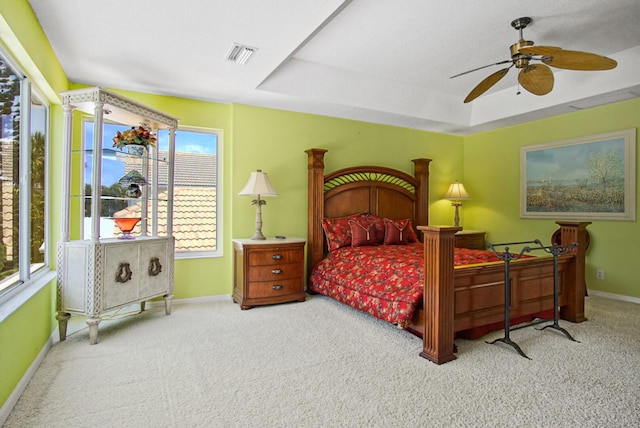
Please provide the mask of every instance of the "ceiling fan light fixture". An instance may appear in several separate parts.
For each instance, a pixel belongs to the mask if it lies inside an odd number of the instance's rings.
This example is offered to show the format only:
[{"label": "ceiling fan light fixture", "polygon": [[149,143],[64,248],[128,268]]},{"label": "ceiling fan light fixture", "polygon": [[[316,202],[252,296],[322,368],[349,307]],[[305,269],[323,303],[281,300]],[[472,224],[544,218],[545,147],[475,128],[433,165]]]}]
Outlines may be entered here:
[{"label": "ceiling fan light fixture", "polygon": [[226,57],[227,61],[243,65],[246,64],[258,49],[254,47],[251,47],[237,43],[234,43],[228,53]]}]

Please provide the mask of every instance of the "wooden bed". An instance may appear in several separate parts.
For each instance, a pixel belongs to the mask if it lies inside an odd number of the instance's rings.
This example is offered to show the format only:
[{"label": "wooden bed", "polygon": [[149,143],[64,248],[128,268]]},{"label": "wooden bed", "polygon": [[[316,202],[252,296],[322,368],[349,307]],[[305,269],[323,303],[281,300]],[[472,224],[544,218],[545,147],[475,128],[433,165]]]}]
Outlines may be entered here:
[{"label": "wooden bed", "polygon": [[[389,168],[377,166],[359,166],[338,170],[325,175],[324,164],[325,149],[308,149],[308,242],[307,265],[309,271],[326,256],[327,247],[322,224],[322,218],[334,218],[367,212],[379,217],[394,219],[411,218],[424,245],[424,284],[422,308],[415,311],[409,330],[423,338],[423,349],[420,355],[438,365],[456,359],[454,340],[457,333],[498,323],[504,320],[504,265],[500,263],[454,267],[454,234],[462,228],[428,226],[429,180],[429,159],[414,159],[414,176]],[[559,256],[559,296],[560,316],[564,319],[576,323],[584,321],[585,271],[585,254],[588,235],[586,229],[590,222],[558,222],[561,244],[578,243],[569,254]],[[511,296],[510,315],[513,320],[553,309],[553,257],[533,257],[512,263],[510,269]]]}]

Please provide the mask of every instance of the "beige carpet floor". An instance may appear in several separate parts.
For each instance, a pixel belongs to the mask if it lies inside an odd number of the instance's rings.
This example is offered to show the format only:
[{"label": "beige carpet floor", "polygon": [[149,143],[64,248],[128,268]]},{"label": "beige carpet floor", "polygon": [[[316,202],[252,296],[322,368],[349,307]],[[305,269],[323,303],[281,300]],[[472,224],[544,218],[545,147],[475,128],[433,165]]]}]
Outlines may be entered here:
[{"label": "beige carpet floor", "polygon": [[86,328],[53,346],[7,420],[4,427],[447,427],[640,427],[640,305],[590,296],[587,300],[587,322],[581,324],[561,323],[580,343],[572,342],[553,330],[539,331],[533,327],[514,331],[511,336],[532,359],[525,359],[503,344],[491,345],[484,342],[504,335],[497,331],[478,341],[458,340],[458,360],[439,366],[419,357],[421,341],[408,333],[324,297],[312,296],[306,302],[254,308],[243,312],[228,298],[174,304],[172,316],[165,316],[162,305],[154,305],[144,313],[100,324],[99,344],[90,347]]}]

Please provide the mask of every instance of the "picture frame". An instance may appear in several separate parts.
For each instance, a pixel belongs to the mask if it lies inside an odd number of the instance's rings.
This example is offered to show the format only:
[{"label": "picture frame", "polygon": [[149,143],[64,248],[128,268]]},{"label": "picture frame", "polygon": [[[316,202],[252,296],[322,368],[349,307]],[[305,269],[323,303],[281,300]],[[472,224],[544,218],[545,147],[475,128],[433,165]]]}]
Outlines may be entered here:
[{"label": "picture frame", "polygon": [[521,147],[520,186],[520,217],[527,219],[584,220],[603,220],[636,221],[636,132],[635,127],[618,131],[535,145]]}]

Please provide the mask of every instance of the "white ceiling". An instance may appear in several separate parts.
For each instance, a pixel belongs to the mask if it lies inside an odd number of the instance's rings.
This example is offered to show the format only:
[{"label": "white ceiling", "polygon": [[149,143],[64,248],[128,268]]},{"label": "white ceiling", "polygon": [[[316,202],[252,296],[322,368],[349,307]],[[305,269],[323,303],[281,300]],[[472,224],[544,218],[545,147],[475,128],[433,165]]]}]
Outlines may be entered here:
[{"label": "white ceiling", "polygon": [[[72,82],[225,103],[240,103],[464,135],[569,112],[585,105],[607,103],[640,95],[640,0],[497,0],[489,1],[467,0],[438,1],[418,0],[116,0],[102,1],[70,0],[29,0],[67,76]],[[525,15],[534,20],[524,31],[524,38],[538,45],[549,45],[608,56],[618,61],[618,67],[608,71],[570,71],[554,69],[555,83],[552,93],[541,97],[523,91],[517,96],[517,72],[513,70],[487,93],[467,105],[462,100],[485,77],[504,66],[489,67],[451,80],[451,75],[510,58],[509,46],[519,40],[519,33],[511,27],[511,21]],[[244,66],[225,59],[234,42],[259,49]]]}]

